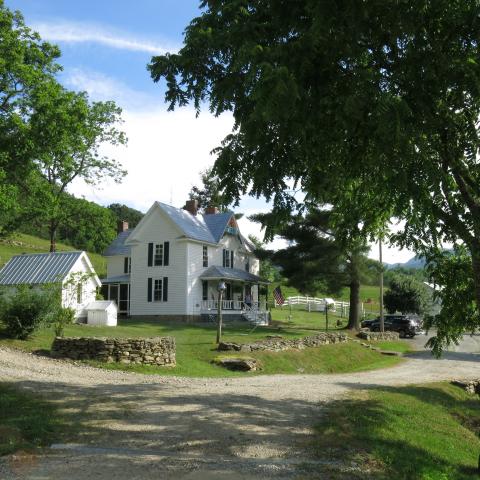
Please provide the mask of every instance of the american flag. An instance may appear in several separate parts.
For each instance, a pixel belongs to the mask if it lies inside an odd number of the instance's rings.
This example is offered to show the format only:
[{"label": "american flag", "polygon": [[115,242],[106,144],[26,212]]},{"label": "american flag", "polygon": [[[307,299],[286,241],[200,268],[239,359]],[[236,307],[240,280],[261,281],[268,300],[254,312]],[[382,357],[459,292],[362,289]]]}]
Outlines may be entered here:
[{"label": "american flag", "polygon": [[280,287],[279,285],[278,287],[273,290],[273,295],[277,304],[279,305],[283,305],[285,301],[285,299],[282,294]]}]

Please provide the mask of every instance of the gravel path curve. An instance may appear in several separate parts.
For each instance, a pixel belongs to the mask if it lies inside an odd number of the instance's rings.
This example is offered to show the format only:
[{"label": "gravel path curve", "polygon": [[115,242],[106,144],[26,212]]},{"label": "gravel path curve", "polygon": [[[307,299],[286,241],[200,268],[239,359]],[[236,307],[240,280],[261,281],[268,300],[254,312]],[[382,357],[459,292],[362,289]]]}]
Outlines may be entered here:
[{"label": "gravel path curve", "polygon": [[74,480],[88,478],[127,480],[152,478],[173,479],[218,479],[223,478],[249,480],[255,478],[330,478],[324,473],[334,468],[349,478],[351,465],[335,465],[312,455],[311,426],[322,413],[322,403],[340,398],[353,389],[379,388],[459,378],[478,378],[480,374],[480,354],[456,352],[447,353],[444,358],[435,361],[428,352],[417,352],[396,367],[368,372],[328,375],[282,375],[219,379],[198,379],[142,375],[104,370],[46,358],[6,348],[0,348],[0,381],[12,383],[22,388],[45,393],[82,424],[74,443],[53,446],[40,456],[16,455],[0,461],[0,479],[65,479]]}]

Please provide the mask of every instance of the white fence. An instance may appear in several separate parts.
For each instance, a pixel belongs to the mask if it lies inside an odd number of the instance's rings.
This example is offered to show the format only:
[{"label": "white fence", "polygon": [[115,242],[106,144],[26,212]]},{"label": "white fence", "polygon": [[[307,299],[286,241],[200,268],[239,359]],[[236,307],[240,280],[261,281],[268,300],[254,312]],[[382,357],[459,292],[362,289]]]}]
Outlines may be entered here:
[{"label": "white fence", "polygon": [[[349,315],[348,314],[350,306],[349,302],[343,302],[332,299],[303,296],[295,296],[286,298],[284,304],[280,306],[275,300],[275,308],[296,305],[304,306],[309,312],[316,311],[325,312],[326,305],[328,305],[328,310],[332,312],[336,312],[343,316]],[[361,303],[361,315],[364,312],[363,303]]]}]

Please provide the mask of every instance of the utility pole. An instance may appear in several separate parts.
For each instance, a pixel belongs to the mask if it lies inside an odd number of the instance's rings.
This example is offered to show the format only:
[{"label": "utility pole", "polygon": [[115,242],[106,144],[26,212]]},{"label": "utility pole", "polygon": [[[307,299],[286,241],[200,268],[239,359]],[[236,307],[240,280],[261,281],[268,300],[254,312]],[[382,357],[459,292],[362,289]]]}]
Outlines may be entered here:
[{"label": "utility pole", "polygon": [[384,294],[383,273],[383,269],[382,246],[382,239],[380,236],[379,241],[379,255],[380,269],[381,267],[380,274],[380,296],[379,300],[380,314],[380,331],[384,333],[384,313],[383,298]]}]

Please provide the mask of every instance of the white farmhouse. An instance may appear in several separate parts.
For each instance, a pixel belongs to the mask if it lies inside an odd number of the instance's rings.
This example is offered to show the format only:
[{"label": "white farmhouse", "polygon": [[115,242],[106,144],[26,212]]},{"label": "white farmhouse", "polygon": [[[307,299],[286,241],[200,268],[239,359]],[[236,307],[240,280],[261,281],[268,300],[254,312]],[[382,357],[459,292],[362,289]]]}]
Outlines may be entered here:
[{"label": "white farmhouse", "polygon": [[64,252],[29,254],[17,255],[11,258],[0,271],[0,286],[15,288],[20,285],[29,285],[33,287],[57,283],[61,285],[62,293],[62,306],[71,308],[75,310],[77,319],[87,318],[86,306],[95,300],[97,288],[102,285],[86,253],[81,251]]},{"label": "white farmhouse", "polygon": [[219,213],[215,208],[208,208],[204,214],[198,213],[196,201],[188,201],[185,211],[156,201],[133,231],[123,222],[118,236],[104,254],[107,258],[107,278],[102,281],[104,298],[116,301],[120,314],[141,317],[156,317],[160,319],[188,321],[208,320],[215,318],[218,305],[218,283],[223,280],[227,286],[221,308],[226,319],[245,319],[263,322],[266,318],[265,302],[259,302],[259,285],[269,283],[259,277],[259,260],[255,257],[253,245],[241,235],[234,214],[230,212]]}]

